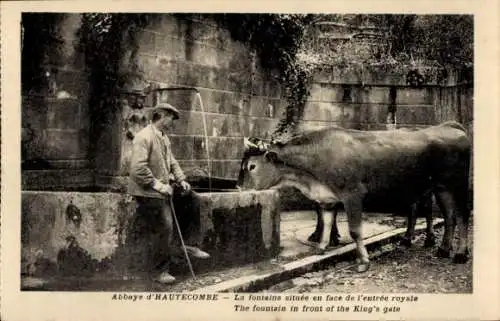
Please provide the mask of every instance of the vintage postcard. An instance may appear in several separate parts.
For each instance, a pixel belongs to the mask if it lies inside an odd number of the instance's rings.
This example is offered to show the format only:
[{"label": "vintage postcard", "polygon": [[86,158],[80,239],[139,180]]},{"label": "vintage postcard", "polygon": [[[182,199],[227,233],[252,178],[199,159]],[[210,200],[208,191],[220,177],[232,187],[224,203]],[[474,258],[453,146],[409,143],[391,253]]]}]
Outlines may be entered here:
[{"label": "vintage postcard", "polygon": [[254,2],[245,3],[200,1],[144,2],[27,1],[2,3],[1,40],[2,191],[1,198],[1,320],[211,320],[378,320],[425,319],[487,320],[500,318],[499,293],[500,233],[499,198],[499,4],[494,1],[417,2],[366,1]]}]

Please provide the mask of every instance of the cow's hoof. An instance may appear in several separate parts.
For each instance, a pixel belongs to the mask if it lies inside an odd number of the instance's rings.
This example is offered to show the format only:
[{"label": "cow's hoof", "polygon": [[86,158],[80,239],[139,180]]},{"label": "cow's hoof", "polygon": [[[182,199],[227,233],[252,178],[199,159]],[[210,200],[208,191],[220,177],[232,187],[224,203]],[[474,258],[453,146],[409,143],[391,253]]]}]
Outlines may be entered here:
[{"label": "cow's hoof", "polygon": [[468,251],[464,252],[466,253],[459,253],[455,254],[454,259],[453,257],[453,262],[459,264],[465,264],[468,260]]},{"label": "cow's hoof", "polygon": [[326,253],[326,249],[317,247],[315,247],[313,251],[314,255],[324,255]]},{"label": "cow's hoof", "polygon": [[333,238],[335,239],[331,239],[329,243],[329,246],[336,246],[340,245],[340,242],[338,238]]},{"label": "cow's hoof", "polygon": [[358,263],[356,270],[357,273],[363,273],[369,270],[370,263]]},{"label": "cow's hoof", "polygon": [[400,245],[407,247],[411,247],[412,246],[412,242],[410,238],[406,237],[403,237],[400,242]]},{"label": "cow's hoof", "polygon": [[307,240],[310,242],[313,242],[318,243],[320,241],[319,236],[319,235],[314,233],[310,235]]},{"label": "cow's hoof", "polygon": [[424,247],[429,248],[429,247],[433,247],[436,243],[435,239],[433,238],[426,238],[425,242],[424,243]]},{"label": "cow's hoof", "polygon": [[444,249],[440,247],[440,249],[439,247],[436,253],[437,256],[443,258],[449,258],[450,256],[450,252],[452,251]]}]

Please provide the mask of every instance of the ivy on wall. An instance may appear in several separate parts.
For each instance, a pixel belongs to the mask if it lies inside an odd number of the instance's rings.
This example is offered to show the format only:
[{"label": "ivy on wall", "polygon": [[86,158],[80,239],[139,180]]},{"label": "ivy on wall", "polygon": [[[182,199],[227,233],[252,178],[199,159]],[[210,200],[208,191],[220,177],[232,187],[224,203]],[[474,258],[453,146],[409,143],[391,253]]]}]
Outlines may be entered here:
[{"label": "ivy on wall", "polygon": [[297,55],[302,45],[303,37],[308,26],[314,20],[314,15],[302,14],[225,14],[221,15],[213,15],[214,19],[230,32],[233,39],[245,43],[256,51],[263,68],[278,71],[280,81],[284,89],[284,97],[288,104],[284,115],[277,127],[273,136],[279,135],[292,128],[302,116],[307,99],[309,95],[310,82],[312,78],[312,68],[297,59]]}]

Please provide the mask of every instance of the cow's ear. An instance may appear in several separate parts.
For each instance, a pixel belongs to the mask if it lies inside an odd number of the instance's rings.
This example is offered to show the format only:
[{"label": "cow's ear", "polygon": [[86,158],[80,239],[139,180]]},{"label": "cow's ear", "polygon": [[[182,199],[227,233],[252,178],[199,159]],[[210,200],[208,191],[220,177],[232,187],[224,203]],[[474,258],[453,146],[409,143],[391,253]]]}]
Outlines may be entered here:
[{"label": "cow's ear", "polygon": [[278,160],[278,156],[276,152],[270,151],[266,153],[265,156],[268,161],[275,162]]}]

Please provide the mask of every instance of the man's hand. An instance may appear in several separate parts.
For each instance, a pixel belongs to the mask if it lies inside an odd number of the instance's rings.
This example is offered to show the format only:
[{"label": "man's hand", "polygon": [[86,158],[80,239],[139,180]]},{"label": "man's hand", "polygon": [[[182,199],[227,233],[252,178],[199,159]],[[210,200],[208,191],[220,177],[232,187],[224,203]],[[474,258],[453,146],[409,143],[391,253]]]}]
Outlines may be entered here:
[{"label": "man's hand", "polygon": [[172,195],[173,191],[171,186],[160,182],[158,181],[156,181],[153,187],[153,189],[160,193],[164,195]]},{"label": "man's hand", "polygon": [[183,180],[183,181],[180,182],[180,185],[184,192],[186,192],[190,191],[191,187],[189,183],[188,182]]}]

